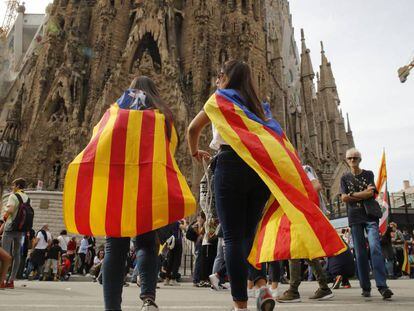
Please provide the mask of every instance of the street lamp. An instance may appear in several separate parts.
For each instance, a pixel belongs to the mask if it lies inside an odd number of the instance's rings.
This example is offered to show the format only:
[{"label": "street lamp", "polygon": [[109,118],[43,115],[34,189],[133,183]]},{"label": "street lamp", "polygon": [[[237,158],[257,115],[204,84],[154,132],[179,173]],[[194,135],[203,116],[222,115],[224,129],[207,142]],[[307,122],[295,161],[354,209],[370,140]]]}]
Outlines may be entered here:
[{"label": "street lamp", "polygon": [[398,71],[398,75],[401,82],[402,83],[404,83],[406,81],[411,69],[414,68],[414,58],[409,64],[399,68]]}]

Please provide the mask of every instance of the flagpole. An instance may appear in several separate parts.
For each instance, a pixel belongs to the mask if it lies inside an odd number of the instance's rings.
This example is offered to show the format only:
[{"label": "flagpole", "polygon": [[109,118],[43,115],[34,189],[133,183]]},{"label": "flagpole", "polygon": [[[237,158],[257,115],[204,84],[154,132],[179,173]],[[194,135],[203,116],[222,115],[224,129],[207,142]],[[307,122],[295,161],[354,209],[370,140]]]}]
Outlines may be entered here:
[{"label": "flagpole", "polygon": [[390,223],[392,221],[391,217],[392,219],[391,215],[392,217],[392,206],[390,198],[390,194],[388,190],[387,183],[386,181],[387,196],[389,207],[389,214],[388,218]]}]

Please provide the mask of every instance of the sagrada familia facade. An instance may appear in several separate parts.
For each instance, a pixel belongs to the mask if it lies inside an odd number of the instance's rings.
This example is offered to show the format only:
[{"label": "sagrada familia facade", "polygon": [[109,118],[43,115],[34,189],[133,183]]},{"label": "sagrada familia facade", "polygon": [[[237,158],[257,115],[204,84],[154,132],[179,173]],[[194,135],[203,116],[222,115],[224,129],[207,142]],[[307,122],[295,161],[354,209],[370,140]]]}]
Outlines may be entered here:
[{"label": "sagrada familia facade", "polygon": [[[184,136],[187,125],[214,91],[216,75],[222,63],[229,59],[241,59],[250,64],[260,95],[272,105],[274,117],[278,120],[297,149],[303,162],[314,167],[322,182],[328,199],[335,195],[338,178],[345,168],[343,160],[346,149],[355,145],[348,120],[347,127],[339,106],[340,102],[331,65],[322,46],[319,73],[315,74],[302,30],[300,58],[295,42],[288,0],[55,0],[47,9],[47,17],[34,49],[22,66],[17,78],[0,98],[0,115],[6,116],[0,131],[0,190],[15,177],[24,176],[34,187],[40,179],[47,190],[62,190],[66,167],[88,142],[94,124],[98,122],[104,112],[118,97],[136,75],[146,75],[155,80],[163,97],[172,107],[181,141],[177,156],[179,164],[190,182],[196,186],[201,171],[188,154]],[[207,144],[210,136],[207,132],[202,143]]]}]

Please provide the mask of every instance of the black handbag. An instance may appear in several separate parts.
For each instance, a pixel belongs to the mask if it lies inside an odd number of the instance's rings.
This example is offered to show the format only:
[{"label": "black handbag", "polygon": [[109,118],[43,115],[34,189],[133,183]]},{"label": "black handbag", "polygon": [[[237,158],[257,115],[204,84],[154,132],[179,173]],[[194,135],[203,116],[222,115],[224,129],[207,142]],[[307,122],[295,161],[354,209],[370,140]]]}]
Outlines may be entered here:
[{"label": "black handbag", "polygon": [[367,216],[375,218],[379,218],[378,219],[382,217],[382,210],[379,204],[374,198],[370,198],[370,199],[363,200],[363,202],[362,202],[366,212]]}]

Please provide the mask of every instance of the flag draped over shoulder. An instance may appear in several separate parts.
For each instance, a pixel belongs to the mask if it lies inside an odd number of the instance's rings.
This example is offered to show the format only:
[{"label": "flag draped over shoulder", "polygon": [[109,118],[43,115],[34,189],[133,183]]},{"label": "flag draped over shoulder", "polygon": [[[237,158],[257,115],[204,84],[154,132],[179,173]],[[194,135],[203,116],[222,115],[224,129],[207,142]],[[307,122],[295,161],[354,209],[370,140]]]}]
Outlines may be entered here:
[{"label": "flag draped over shoulder", "polygon": [[236,91],[223,88],[212,95],[205,105],[204,110],[222,137],[250,167],[255,170],[271,191],[271,195],[265,208],[263,216],[259,224],[249,260],[252,264],[257,266],[261,263],[277,260],[299,258],[310,259],[327,256],[332,256],[345,251],[346,247],[329,221],[319,209],[319,202],[317,194],[303,169],[295,150],[283,132],[279,124],[273,119],[263,121],[247,109]]},{"label": "flag draped over shoulder", "polygon": [[381,234],[384,234],[386,230],[388,222],[389,212],[389,203],[387,185],[387,174],[386,163],[385,150],[382,155],[381,163],[376,183],[376,186],[378,193],[382,194],[381,201],[380,203],[382,208],[382,216],[379,222],[379,230]]},{"label": "flag draped over shoulder", "polygon": [[161,227],[194,213],[196,205],[195,200],[174,158],[177,141],[176,131],[172,130],[171,139],[167,138],[165,116],[156,110],[131,110],[121,109],[115,104],[108,109],[94,129],[92,137],[85,149],[71,162],[66,173],[63,197],[64,218],[68,231],[86,235],[120,237],[129,237],[144,233]]}]

